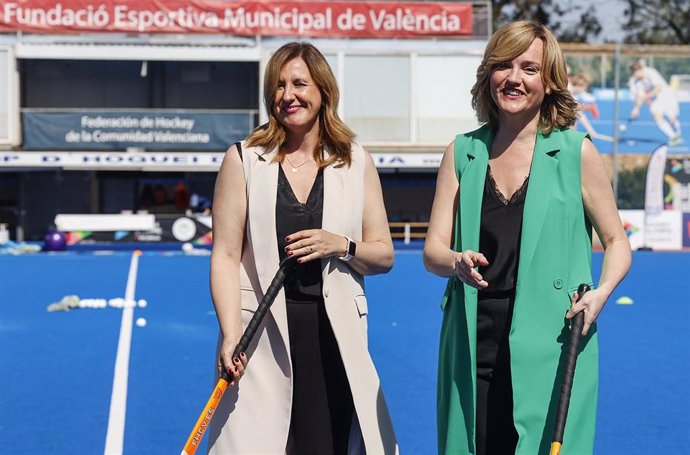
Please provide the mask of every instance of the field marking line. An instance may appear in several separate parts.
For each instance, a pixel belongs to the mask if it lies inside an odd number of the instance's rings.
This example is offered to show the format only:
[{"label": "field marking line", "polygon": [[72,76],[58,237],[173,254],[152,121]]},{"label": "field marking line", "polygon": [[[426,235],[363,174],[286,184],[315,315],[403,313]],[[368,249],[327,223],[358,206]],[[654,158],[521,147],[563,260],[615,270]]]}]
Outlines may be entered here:
[{"label": "field marking line", "polygon": [[115,365],[108,423],[104,455],[122,455],[123,451],[128,381],[129,360],[130,356],[134,306],[127,302],[134,302],[138,265],[140,254],[134,253],[131,259],[125,294],[125,305],[123,309]]}]

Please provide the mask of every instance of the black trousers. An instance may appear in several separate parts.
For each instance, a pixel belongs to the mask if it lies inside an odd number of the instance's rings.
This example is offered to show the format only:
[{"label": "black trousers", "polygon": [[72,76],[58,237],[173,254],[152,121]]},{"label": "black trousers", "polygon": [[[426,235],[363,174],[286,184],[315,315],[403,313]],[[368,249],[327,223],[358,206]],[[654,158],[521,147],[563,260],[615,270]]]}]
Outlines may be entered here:
[{"label": "black trousers", "polygon": [[477,455],[514,455],[518,439],[513,420],[513,398],[510,365],[510,352],[508,339],[514,304],[514,292],[505,292],[488,294],[479,292],[477,324],[477,408],[476,431]]},{"label": "black trousers", "polygon": [[329,320],[326,314],[323,300],[316,302],[295,302],[287,299],[287,314],[293,372],[293,399],[291,420],[286,455],[343,455],[347,453],[350,430],[354,414],[353,401],[345,370]]}]

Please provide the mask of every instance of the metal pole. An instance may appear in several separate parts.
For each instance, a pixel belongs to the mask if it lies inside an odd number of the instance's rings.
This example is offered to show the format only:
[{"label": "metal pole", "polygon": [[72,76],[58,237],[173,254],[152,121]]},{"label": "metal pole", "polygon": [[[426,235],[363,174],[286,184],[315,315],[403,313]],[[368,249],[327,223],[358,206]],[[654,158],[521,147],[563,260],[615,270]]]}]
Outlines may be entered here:
[{"label": "metal pole", "polygon": [[615,45],[614,62],[614,99],[613,122],[614,129],[613,134],[614,139],[612,153],[612,182],[613,190],[616,202],[618,202],[618,163],[619,141],[620,132],[619,121],[619,101],[620,79],[620,44]]},{"label": "metal pole", "polygon": [[18,209],[17,214],[16,237],[16,241],[23,242],[25,239],[26,211],[25,209],[26,205],[26,183],[25,183],[27,172],[20,172],[19,175]]}]

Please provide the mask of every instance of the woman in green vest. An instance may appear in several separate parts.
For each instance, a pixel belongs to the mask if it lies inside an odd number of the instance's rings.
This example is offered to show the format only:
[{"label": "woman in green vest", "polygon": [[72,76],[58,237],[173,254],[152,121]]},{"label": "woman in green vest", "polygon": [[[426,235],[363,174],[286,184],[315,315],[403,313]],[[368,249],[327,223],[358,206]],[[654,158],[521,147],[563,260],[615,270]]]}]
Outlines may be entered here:
[{"label": "woman in green vest", "polygon": [[[441,163],[423,259],[428,270],[449,280],[442,304],[444,314],[440,343],[438,386],[438,442],[440,455],[548,455],[559,391],[560,370],[569,317],[584,311],[583,348],[578,361],[563,446],[563,454],[584,455],[592,454],[597,402],[597,331],[595,322],[610,294],[628,272],[631,258],[630,246],[620,220],[608,175],[598,152],[587,136],[570,128],[576,121],[577,104],[567,90],[566,64],[557,42],[549,30],[537,23],[518,20],[501,28],[490,38],[472,90],[472,104],[483,127],[457,136],[447,149]],[[595,228],[604,248],[603,268],[597,288],[584,295],[575,305],[577,285],[591,283],[591,227]]]}]

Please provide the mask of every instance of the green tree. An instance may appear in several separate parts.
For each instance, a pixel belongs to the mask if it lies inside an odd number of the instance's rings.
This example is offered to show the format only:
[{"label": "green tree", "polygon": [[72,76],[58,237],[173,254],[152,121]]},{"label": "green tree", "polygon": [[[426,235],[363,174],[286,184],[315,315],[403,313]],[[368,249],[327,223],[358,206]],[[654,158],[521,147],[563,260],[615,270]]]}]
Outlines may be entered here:
[{"label": "green tree", "polygon": [[624,42],[638,44],[690,44],[690,2],[686,0],[626,0],[627,4],[624,14],[627,21],[625,26],[626,34]]},{"label": "green tree", "polygon": [[646,171],[646,167],[637,167],[639,168],[628,169],[619,171],[618,176],[618,209],[644,209]]},{"label": "green tree", "polygon": [[[561,41],[568,42],[572,42],[585,43],[598,36],[602,32],[602,27],[598,19],[596,10],[592,5],[588,9],[583,12],[580,16],[579,22],[566,28],[559,28],[557,36]],[[563,11],[560,12],[562,15]]]},{"label": "green tree", "polygon": [[[559,40],[566,42],[584,42],[593,41],[603,30],[597,17],[595,8],[591,6],[586,9],[581,5],[575,5],[564,8],[558,0],[492,0],[493,25],[494,30],[502,25],[515,20],[534,20],[547,26]],[[578,21],[566,23],[560,20],[565,14],[581,13]]]}]

